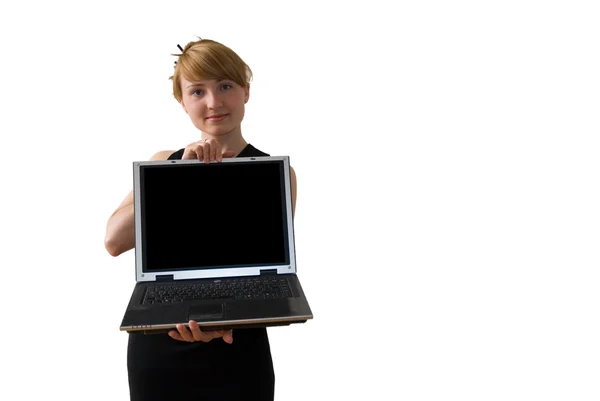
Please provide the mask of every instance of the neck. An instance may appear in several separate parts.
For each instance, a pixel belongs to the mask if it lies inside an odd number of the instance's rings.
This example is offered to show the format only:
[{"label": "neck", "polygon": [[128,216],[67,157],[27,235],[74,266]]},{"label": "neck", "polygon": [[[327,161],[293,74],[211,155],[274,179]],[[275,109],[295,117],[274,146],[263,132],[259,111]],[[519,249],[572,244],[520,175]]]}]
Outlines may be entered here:
[{"label": "neck", "polygon": [[202,132],[202,139],[211,139],[218,143],[221,147],[223,153],[231,149],[235,154],[236,157],[248,144],[242,136],[240,130],[234,130],[226,134],[214,136],[204,132]]}]

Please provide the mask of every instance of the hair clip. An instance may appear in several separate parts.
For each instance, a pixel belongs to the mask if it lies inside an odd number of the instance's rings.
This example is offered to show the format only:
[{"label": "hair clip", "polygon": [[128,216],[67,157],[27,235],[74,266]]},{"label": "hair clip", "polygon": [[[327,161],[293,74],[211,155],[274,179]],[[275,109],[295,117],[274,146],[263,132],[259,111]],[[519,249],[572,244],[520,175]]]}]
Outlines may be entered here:
[{"label": "hair clip", "polygon": [[[183,53],[184,51],[182,47],[178,44],[177,45],[178,49]],[[177,62],[177,61],[175,61],[174,63],[176,66]]]}]

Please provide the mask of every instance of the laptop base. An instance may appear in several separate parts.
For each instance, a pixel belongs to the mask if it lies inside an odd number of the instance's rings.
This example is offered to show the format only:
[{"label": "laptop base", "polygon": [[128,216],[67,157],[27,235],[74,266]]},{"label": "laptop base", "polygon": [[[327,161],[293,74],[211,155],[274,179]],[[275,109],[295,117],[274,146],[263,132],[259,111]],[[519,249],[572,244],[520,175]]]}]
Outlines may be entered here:
[{"label": "laptop base", "polygon": [[[281,322],[265,324],[250,324],[241,326],[237,325],[233,327],[229,326],[220,326],[212,327],[209,329],[203,330],[201,331],[224,330],[228,330],[233,329],[237,330],[241,329],[264,328],[271,327],[288,326],[294,323],[305,323],[307,320],[290,323]],[[129,331],[130,334],[141,334],[145,335],[166,334],[172,330],[177,330],[174,328],[170,328],[168,329],[142,330],[134,331]]]}]

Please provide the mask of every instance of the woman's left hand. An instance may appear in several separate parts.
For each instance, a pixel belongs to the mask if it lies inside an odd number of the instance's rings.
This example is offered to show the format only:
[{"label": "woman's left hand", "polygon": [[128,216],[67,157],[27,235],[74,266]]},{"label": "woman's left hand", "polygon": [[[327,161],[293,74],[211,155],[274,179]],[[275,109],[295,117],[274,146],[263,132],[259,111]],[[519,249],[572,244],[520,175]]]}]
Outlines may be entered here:
[{"label": "woman's left hand", "polygon": [[231,344],[233,341],[232,330],[202,331],[199,326],[195,321],[191,320],[189,322],[189,328],[182,324],[176,326],[177,330],[172,330],[169,332],[169,336],[174,339],[179,341],[194,342],[198,341],[207,342],[217,338],[222,338],[226,343]]}]

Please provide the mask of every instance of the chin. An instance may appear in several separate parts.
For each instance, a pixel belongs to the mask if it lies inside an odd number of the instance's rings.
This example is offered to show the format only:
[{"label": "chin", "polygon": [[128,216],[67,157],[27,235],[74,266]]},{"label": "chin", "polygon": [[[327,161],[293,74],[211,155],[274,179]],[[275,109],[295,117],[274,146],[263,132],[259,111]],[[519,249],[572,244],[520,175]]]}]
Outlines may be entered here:
[{"label": "chin", "polygon": [[224,136],[231,132],[231,129],[226,130],[224,129],[220,130],[213,130],[203,131],[207,134],[215,137]]},{"label": "chin", "polygon": [[214,137],[222,136],[226,135],[233,131],[235,127],[229,127],[220,127],[214,128],[216,127],[210,127],[210,129],[201,129],[201,131],[211,136],[216,136]]}]

